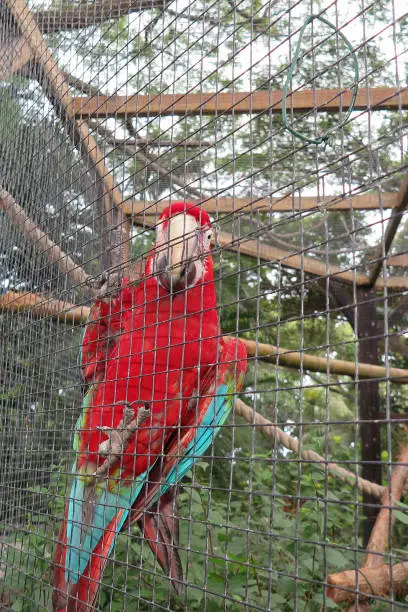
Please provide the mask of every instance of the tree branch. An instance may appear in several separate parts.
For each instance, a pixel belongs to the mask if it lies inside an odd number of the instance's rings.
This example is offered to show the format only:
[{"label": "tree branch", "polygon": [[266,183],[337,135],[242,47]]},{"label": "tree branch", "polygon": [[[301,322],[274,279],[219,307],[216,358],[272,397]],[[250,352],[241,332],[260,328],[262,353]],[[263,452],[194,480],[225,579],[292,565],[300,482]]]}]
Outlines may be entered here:
[{"label": "tree branch", "polygon": [[88,276],[81,266],[77,264],[55,243],[36,225],[34,221],[29,218],[23,209],[19,206],[11,195],[0,186],[0,209],[4,211],[9,217],[13,224],[20,228],[24,236],[38,251],[46,256],[51,264],[56,264],[60,272],[65,275],[76,285],[85,285],[87,281]]},{"label": "tree branch", "polygon": [[[401,450],[398,463],[393,472],[390,487],[383,487],[384,491],[381,502],[382,508],[378,515],[366,548],[367,554],[363,568],[334,574],[328,576],[328,584],[327,595],[337,603],[347,602],[351,604],[358,596],[364,607],[364,598],[373,595],[388,595],[391,591],[395,594],[408,591],[408,563],[393,565],[390,572],[390,566],[383,564],[383,556],[386,550],[395,517],[394,510],[403,493],[408,477],[408,445]],[[400,590],[403,584],[405,590]],[[354,604],[350,610],[355,609]]]},{"label": "tree branch", "polygon": [[237,398],[234,405],[235,413],[241,416],[249,423],[253,425],[265,436],[274,439],[276,443],[284,446],[293,452],[299,455],[305,460],[314,464],[321,469],[327,469],[341,479],[351,483],[359,489],[379,498],[383,496],[386,488],[364,479],[349,471],[335,463],[330,461],[312,450],[303,450],[299,453],[300,448],[298,440],[292,437],[238,398]]},{"label": "tree branch", "polygon": [[[396,368],[386,368],[382,366],[365,363],[358,363],[357,366],[354,362],[335,359],[326,359],[326,358],[290,350],[275,346],[241,338],[241,341],[246,345],[248,355],[261,359],[265,361],[287,367],[298,369],[301,365],[306,370],[317,372],[327,373],[327,369],[332,374],[337,374],[350,376],[354,378],[358,375],[359,378],[376,379],[393,379],[393,382],[400,383],[408,383],[407,370]],[[227,339],[231,337],[226,336]]]},{"label": "tree branch", "polygon": [[[359,599],[368,598],[375,596],[380,596],[385,597],[390,594],[391,586],[393,595],[400,595],[408,592],[408,562],[401,562],[391,566],[383,564],[374,568],[369,567],[355,570],[348,570],[332,575],[330,575],[328,579],[330,586],[327,590],[327,595],[332,598],[335,603],[352,603],[355,599],[358,588]],[[349,609],[355,611],[355,604]]]}]

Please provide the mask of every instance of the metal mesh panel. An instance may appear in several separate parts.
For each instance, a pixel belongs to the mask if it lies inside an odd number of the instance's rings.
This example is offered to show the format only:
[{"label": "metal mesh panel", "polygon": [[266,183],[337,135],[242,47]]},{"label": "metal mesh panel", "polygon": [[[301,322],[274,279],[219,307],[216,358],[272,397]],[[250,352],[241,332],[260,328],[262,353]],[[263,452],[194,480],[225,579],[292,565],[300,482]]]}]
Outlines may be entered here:
[{"label": "metal mesh panel", "polygon": [[[14,610],[230,610],[408,610],[408,464],[407,415],[408,350],[406,342],[408,279],[407,270],[407,15],[404,0],[334,2],[113,0],[81,2],[4,0],[0,4],[0,445],[0,608]],[[171,203],[194,203],[196,210],[167,214]],[[287,87],[286,116],[281,114],[285,83]]]}]

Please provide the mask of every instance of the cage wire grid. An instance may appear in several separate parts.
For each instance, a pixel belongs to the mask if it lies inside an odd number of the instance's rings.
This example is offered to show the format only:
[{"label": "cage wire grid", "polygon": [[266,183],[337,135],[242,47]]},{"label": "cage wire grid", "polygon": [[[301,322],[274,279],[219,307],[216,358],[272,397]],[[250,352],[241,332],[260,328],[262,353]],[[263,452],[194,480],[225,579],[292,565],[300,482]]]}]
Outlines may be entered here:
[{"label": "cage wire grid", "polygon": [[[407,205],[407,11],[402,0],[371,2],[274,1],[98,0],[81,2],[2,0],[0,7],[0,309],[1,337],[0,608],[7,610],[184,610],[375,611],[408,609],[407,506],[408,455],[407,416],[408,351],[406,341],[408,292]],[[194,204],[201,213],[165,217],[169,204],[181,201]],[[287,85],[286,116],[282,114],[283,92]]]}]

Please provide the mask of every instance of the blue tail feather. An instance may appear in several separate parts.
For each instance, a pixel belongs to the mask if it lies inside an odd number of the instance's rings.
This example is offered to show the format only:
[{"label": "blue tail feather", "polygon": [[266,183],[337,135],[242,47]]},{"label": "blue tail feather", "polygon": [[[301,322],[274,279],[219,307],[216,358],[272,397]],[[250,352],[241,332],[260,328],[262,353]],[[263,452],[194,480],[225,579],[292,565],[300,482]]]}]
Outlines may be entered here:
[{"label": "blue tail feather", "polygon": [[[67,529],[66,580],[76,584],[84,571],[94,550],[110,522],[120,510],[125,510],[121,520],[115,528],[117,534],[120,530],[128,515],[129,511],[136,499],[146,479],[148,471],[146,471],[135,480],[130,487],[123,486],[116,492],[107,491],[106,486],[97,494],[93,508],[91,520],[89,525],[85,525],[83,517],[84,504],[90,503],[86,500],[86,486],[80,475],[76,477],[72,485],[69,503]],[[103,485],[107,481],[102,481]]]}]

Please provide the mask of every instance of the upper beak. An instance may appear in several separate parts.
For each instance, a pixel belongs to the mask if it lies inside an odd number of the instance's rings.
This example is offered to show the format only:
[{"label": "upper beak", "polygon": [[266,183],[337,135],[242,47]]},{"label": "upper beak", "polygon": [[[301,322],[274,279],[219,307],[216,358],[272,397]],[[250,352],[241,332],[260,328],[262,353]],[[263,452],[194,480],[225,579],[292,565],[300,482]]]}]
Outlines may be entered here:
[{"label": "upper beak", "polygon": [[180,214],[171,219],[167,228],[168,236],[168,242],[163,245],[156,257],[155,268],[158,275],[159,281],[166,290],[171,291],[182,289],[192,282],[195,276],[195,260],[197,256],[198,243],[196,230],[197,224],[194,218],[189,215]]}]

